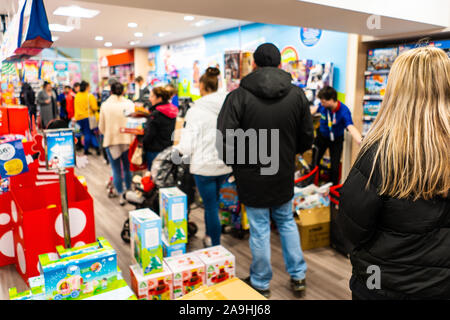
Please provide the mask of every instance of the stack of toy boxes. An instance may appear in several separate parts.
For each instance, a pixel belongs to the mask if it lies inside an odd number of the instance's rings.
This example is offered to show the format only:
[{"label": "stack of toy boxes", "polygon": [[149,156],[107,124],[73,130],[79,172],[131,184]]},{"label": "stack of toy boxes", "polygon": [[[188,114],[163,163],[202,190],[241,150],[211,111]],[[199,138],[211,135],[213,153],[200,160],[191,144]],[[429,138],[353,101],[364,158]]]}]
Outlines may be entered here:
[{"label": "stack of toy boxes", "polygon": [[[160,216],[161,214],[163,232],[166,240],[166,251],[167,253],[181,250],[186,253],[185,247],[187,240],[187,195],[174,186],[173,188],[164,188],[160,190]],[[179,248],[172,248],[170,247],[178,244]]]},{"label": "stack of toy boxes", "polygon": [[173,274],[173,298],[175,299],[179,298],[192,291],[202,286],[206,283],[205,274],[205,265],[197,255],[193,254],[186,254],[184,255],[166,258],[163,260],[166,262]]},{"label": "stack of toy boxes", "polygon": [[68,249],[67,250],[60,246],[56,248],[61,258],[53,262],[48,254],[40,255],[39,260],[41,270],[41,274],[44,278],[45,286],[45,294],[48,299],[61,300],[68,300],[88,297],[111,289],[110,285],[118,280],[117,256],[115,251],[107,241],[103,238],[99,238],[97,243],[91,244],[80,248]]},{"label": "stack of toy boxes", "polygon": [[206,277],[206,285],[209,286],[219,283],[231,278],[235,278],[235,259],[234,255],[227,250],[221,246],[216,246],[214,247],[208,248],[200,250],[194,252],[195,255],[198,256],[205,265]]},{"label": "stack of toy boxes", "polygon": [[10,300],[46,300],[45,289],[45,285],[43,276],[39,276],[28,279],[30,290],[20,293],[18,293],[15,287],[9,289]]},{"label": "stack of toy boxes", "polygon": [[181,255],[186,253],[186,245],[185,243],[181,243],[173,245],[169,245],[167,240],[164,234],[162,236],[162,241],[163,253],[164,257],[171,257]]},{"label": "stack of toy boxes", "polygon": [[163,271],[163,259],[161,237],[161,218],[155,213],[149,209],[141,209],[130,212],[130,230],[131,250],[133,261],[139,265],[142,270],[143,275],[147,276],[153,274]]},{"label": "stack of toy boxes", "polygon": [[144,276],[141,269],[138,264],[130,266],[131,286],[139,300],[169,300],[173,299],[173,276],[171,271],[165,262],[163,262],[163,271],[158,273],[153,274],[148,276]]}]

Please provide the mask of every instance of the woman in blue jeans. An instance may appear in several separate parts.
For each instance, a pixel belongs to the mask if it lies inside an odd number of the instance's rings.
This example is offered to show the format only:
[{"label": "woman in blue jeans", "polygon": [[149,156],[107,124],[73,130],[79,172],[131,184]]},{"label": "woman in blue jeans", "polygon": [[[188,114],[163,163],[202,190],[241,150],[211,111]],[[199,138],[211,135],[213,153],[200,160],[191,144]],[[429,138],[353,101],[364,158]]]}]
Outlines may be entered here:
[{"label": "woman in blue jeans", "polygon": [[132,178],[130,170],[130,164],[128,158],[128,151],[132,139],[131,135],[120,133],[120,128],[126,126],[127,120],[124,114],[134,110],[134,105],[130,100],[123,98],[124,86],[120,83],[114,83],[111,87],[112,94],[102,105],[100,115],[99,128],[100,132],[104,135],[103,140],[103,145],[105,149],[112,167],[113,173],[113,181],[119,200],[121,206],[126,203],[124,195],[125,194],[123,186],[125,184],[126,190],[130,190]]},{"label": "woman in blue jeans", "polygon": [[186,115],[186,125],[181,134],[180,142],[175,148],[184,156],[189,157],[190,161],[190,171],[194,176],[195,181],[200,194],[203,200],[205,211],[205,215],[206,235],[204,241],[205,247],[220,245],[221,229],[221,225],[219,217],[219,192],[222,184],[232,171],[230,167],[227,166],[219,159],[215,144],[216,142],[216,128],[217,118],[227,94],[217,92],[218,88],[220,71],[216,68],[208,68],[205,73],[200,79],[200,93],[202,97],[190,108]]}]

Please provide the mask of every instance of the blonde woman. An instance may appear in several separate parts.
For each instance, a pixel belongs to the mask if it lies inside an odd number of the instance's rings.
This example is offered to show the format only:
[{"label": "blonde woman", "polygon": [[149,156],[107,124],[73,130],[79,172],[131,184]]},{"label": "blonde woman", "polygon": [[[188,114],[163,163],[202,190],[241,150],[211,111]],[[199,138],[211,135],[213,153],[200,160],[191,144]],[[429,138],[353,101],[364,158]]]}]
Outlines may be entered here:
[{"label": "blonde woman", "polygon": [[448,194],[450,186],[450,60],[442,50],[430,46],[407,51],[399,56],[392,67],[384,100],[379,114],[371,130],[363,143],[361,152],[342,189],[339,219],[339,224],[352,245],[351,252],[353,274],[350,284],[354,299],[450,299],[450,202]]}]

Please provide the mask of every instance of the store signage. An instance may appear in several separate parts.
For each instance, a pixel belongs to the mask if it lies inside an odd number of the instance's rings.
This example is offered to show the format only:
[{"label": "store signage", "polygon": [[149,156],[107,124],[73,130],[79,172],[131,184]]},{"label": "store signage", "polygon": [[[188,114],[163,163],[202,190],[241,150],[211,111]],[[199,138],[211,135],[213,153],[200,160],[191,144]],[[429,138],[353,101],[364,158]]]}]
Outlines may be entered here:
[{"label": "store signage", "polygon": [[18,175],[22,173],[28,172],[28,169],[25,152],[21,140],[15,140],[0,144],[0,177],[5,178]]},{"label": "store signage", "polygon": [[299,58],[297,50],[292,46],[286,46],[281,52],[281,61],[283,65],[286,64],[288,64],[290,62],[294,62],[299,60]]},{"label": "store signage", "polygon": [[76,165],[75,144],[74,133],[73,129],[60,129],[56,130],[48,130],[44,131],[46,150],[46,161],[47,169],[51,169],[74,168]]},{"label": "store signage", "polygon": [[304,45],[308,47],[312,47],[316,45],[320,40],[322,35],[322,30],[318,29],[308,28],[300,28],[300,34],[301,40]]}]

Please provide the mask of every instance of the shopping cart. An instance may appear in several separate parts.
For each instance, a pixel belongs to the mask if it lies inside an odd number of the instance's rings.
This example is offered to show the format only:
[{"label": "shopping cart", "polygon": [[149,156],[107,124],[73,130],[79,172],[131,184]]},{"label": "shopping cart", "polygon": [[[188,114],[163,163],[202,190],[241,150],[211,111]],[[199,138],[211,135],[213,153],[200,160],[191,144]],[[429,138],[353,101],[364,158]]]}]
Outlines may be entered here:
[{"label": "shopping cart", "polygon": [[349,250],[350,244],[348,240],[344,236],[341,229],[337,223],[337,220],[339,212],[339,204],[340,194],[339,192],[343,185],[338,185],[330,188],[330,243],[331,247],[340,253],[349,258]]}]

